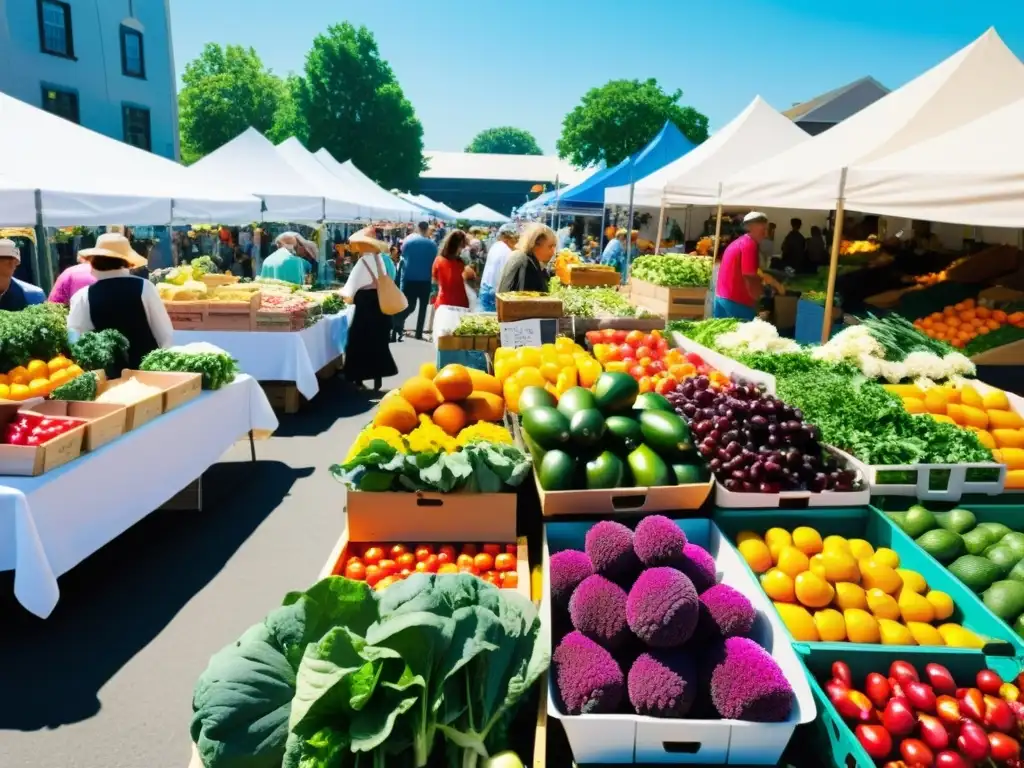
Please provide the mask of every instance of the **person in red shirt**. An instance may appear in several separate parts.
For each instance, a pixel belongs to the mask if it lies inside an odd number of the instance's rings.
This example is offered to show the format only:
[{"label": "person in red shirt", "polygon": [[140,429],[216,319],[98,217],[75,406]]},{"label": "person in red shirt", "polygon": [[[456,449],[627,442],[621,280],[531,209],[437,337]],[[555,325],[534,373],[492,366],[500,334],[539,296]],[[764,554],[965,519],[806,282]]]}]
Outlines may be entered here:
[{"label": "person in red shirt", "polygon": [[759,244],[767,234],[768,219],[765,214],[753,210],[742,219],[746,233],[730,243],[723,254],[714,291],[713,318],[734,318],[742,320],[752,320],[756,315],[756,308],[763,289],[758,272],[758,262]]},{"label": "person in red shirt", "polygon": [[435,308],[440,306],[469,307],[469,302],[463,275],[466,265],[462,258],[462,252],[467,247],[468,237],[464,231],[456,229],[449,232],[443,240],[432,268],[432,281],[436,287]]}]

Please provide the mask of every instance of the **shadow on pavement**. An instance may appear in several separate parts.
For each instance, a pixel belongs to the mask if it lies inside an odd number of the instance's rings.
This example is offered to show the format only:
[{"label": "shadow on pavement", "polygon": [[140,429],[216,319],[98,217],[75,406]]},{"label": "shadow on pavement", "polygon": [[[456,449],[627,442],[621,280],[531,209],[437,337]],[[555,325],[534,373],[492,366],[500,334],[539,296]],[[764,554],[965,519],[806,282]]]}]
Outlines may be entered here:
[{"label": "shadow on pavement", "polygon": [[[366,422],[371,420],[370,412],[376,405],[381,395],[355,389],[350,385],[340,375],[326,380],[320,380],[320,390],[313,401],[303,402],[298,413],[289,415],[278,414],[280,423],[274,437],[314,437],[328,431],[337,421],[367,413]],[[322,400],[332,401],[327,408]]]},{"label": "shadow on pavement", "polygon": [[13,573],[0,573],[0,726],[0,730],[33,730],[78,722],[90,718],[100,710],[99,691],[134,655],[152,641],[187,603],[214,578],[232,556],[287,495],[297,479],[311,475],[314,468],[294,468],[274,461],[219,463],[204,475],[204,512],[156,511],[59,579],[61,598],[52,615],[44,621],[24,610],[13,597]]}]

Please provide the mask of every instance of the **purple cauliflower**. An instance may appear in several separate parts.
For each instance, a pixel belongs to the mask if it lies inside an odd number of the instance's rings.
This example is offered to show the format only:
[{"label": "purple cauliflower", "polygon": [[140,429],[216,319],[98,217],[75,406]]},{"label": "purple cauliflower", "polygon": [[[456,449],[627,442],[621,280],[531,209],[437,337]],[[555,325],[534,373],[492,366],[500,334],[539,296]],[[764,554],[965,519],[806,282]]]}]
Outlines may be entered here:
[{"label": "purple cauliflower", "polygon": [[563,638],[552,655],[552,664],[559,693],[567,714],[572,715],[611,713],[617,709],[623,698],[625,685],[621,669],[608,651],[578,632],[571,632]]},{"label": "purple cauliflower", "polygon": [[639,577],[628,594],[626,608],[627,623],[634,634],[648,646],[654,648],[670,648],[677,647],[687,642],[693,634],[698,621],[700,604],[697,593],[690,579],[681,572],[668,567],[646,569]]},{"label": "purple cauliflower", "polygon": [[756,618],[756,611],[750,601],[740,592],[727,584],[718,584],[700,594],[701,610],[700,633],[721,639],[737,636],[745,636],[749,634]]},{"label": "purple cauliflower", "polygon": [[654,717],[681,718],[687,716],[696,698],[697,686],[697,675],[693,658],[684,651],[652,651],[639,656],[629,669],[627,687],[629,699],[637,714]]},{"label": "purple cauliflower", "polygon": [[591,561],[596,572],[614,581],[625,584],[632,580],[640,569],[640,565],[633,548],[633,532],[623,524],[611,521],[600,521],[590,528],[585,537],[585,550]]},{"label": "purple cauliflower", "polygon": [[713,557],[704,549],[698,545],[691,543],[686,543],[683,549],[685,560],[681,565],[677,566],[683,573],[689,577],[698,593],[702,593],[717,583],[717,570]]},{"label": "purple cauliflower", "polygon": [[573,626],[578,631],[610,650],[615,650],[621,647],[630,636],[630,631],[626,619],[626,608],[627,594],[621,587],[602,576],[596,574],[586,578],[574,591],[569,603],[569,611]]},{"label": "purple cauliflower", "polygon": [[549,562],[550,584],[552,603],[556,606],[563,608],[568,606],[572,593],[581,582],[594,573],[593,566],[589,557],[583,552],[576,550],[563,550],[552,555]]},{"label": "purple cauliflower", "polygon": [[714,647],[705,662],[711,670],[709,691],[712,702],[721,717],[759,722],[781,722],[787,720],[793,707],[794,693],[786,677],[773,658],[757,643],[747,638],[733,637]]},{"label": "purple cauliflower", "polygon": [[634,533],[633,544],[634,551],[642,564],[647,567],[670,566],[680,569],[686,559],[683,551],[687,543],[686,535],[675,523],[665,516],[654,515],[643,518],[637,526]]}]

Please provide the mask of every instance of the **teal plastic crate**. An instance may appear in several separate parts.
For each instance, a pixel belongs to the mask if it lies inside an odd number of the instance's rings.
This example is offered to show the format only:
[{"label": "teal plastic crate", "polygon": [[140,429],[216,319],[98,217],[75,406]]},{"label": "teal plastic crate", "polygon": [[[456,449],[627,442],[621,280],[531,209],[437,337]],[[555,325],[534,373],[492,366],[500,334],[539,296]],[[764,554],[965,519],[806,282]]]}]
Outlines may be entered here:
[{"label": "teal plastic crate", "polygon": [[924,667],[929,663],[940,663],[950,671],[959,686],[973,687],[976,673],[984,668],[992,669],[1008,681],[1013,681],[1021,667],[1020,660],[1012,658],[986,657],[980,654],[953,655],[936,658],[931,648],[914,648],[906,650],[892,646],[859,646],[856,652],[836,648],[836,644],[817,644],[796,649],[805,667],[819,715],[814,724],[823,748],[827,743],[832,765],[837,768],[868,767],[876,764],[859,744],[852,729],[848,726],[828,699],[823,687],[831,677],[831,667],[834,661],[843,661],[849,665],[856,688],[863,690],[862,682],[869,672],[878,672],[887,676],[892,661],[901,660],[912,664],[923,679]]},{"label": "teal plastic crate", "polygon": [[[1024,532],[1024,506],[1017,504],[982,504],[964,503],[939,505],[930,503],[922,505],[931,511],[945,511],[955,508],[966,509],[974,513],[978,523],[985,522],[998,522],[1014,530]],[[1008,633],[1018,650],[1018,654],[1024,655],[1024,639],[1006,622],[997,616],[984,604],[981,595],[974,593],[947,570],[945,566],[921,550],[925,557],[944,571],[975,598],[981,610],[985,611],[996,622],[1001,626],[1004,634]],[[909,507],[908,500],[887,498],[878,502],[883,503],[885,511],[902,511]],[[882,509],[875,510],[891,526],[897,535],[908,541],[914,541],[886,516]]]},{"label": "teal plastic crate", "polygon": [[[780,527],[789,531],[802,525],[817,529],[823,538],[829,535],[866,539],[874,548],[885,547],[893,549],[900,556],[900,566],[921,573],[931,589],[943,591],[950,595],[955,605],[953,615],[943,622],[957,623],[991,640],[982,651],[987,654],[1014,656],[1024,653],[1024,642],[982,604],[979,598],[889,521],[885,515],[871,507],[856,508],[831,508],[827,510],[715,510],[714,520],[732,543],[740,531],[753,530],[762,536],[770,527]],[[790,636],[795,646],[805,645],[848,653],[880,647],[872,644],[797,641]],[[979,650],[951,648],[944,646],[929,646],[929,651],[943,656],[958,654],[979,655]],[[913,650],[919,646],[891,645],[886,647],[900,652]]]}]

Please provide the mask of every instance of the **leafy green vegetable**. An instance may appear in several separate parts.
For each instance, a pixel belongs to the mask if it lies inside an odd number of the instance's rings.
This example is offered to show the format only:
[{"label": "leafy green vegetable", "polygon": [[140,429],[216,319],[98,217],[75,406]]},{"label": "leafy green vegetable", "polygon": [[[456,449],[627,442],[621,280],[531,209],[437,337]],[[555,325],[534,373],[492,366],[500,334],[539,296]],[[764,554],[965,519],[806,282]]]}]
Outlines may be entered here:
[{"label": "leafy green vegetable", "polygon": [[104,370],[108,376],[117,377],[128,362],[129,342],[125,336],[115,329],[86,332],[71,346],[70,356],[83,370]]},{"label": "leafy green vegetable", "polygon": [[985,351],[1024,339],[1024,328],[1020,328],[1007,324],[987,334],[978,336],[968,342],[963,351],[967,356],[972,357]]},{"label": "leafy green vegetable", "polygon": [[613,288],[599,287],[565,286],[556,277],[550,281],[549,291],[551,295],[562,300],[564,315],[568,317],[643,317],[649,315],[647,311],[633,306],[623,294]]},{"label": "leafy green vegetable", "polygon": [[215,390],[233,382],[238,371],[237,362],[226,353],[202,352],[181,352],[163,349],[157,349],[144,356],[139,369],[146,371],[181,372],[202,373],[203,380],[202,385],[204,389]]},{"label": "leafy green vegetable", "polygon": [[67,350],[67,310],[63,305],[46,302],[42,304],[29,306],[18,312],[0,311],[0,371],[8,371],[18,366],[25,365],[32,359],[49,360]]},{"label": "leafy green vegetable", "polygon": [[881,344],[885,351],[885,360],[902,361],[911,353],[917,351],[927,351],[942,357],[957,350],[949,344],[930,338],[916,329],[910,321],[895,312],[880,319],[869,312],[867,318],[862,319],[861,324],[869,330],[873,338]]},{"label": "leafy green vegetable", "polygon": [[98,392],[98,382],[96,374],[92,371],[87,371],[68,382],[56,388],[51,392],[50,397],[55,400],[90,402],[96,399]]},{"label": "leafy green vegetable", "polygon": [[332,315],[337,314],[343,311],[345,307],[343,300],[337,295],[332,293],[324,298],[320,305],[322,313],[325,315]]},{"label": "leafy green vegetable", "polygon": [[641,256],[634,261],[630,269],[630,275],[640,280],[668,287],[706,287],[710,285],[713,265],[712,257],[684,254]]},{"label": "leafy green vegetable", "polygon": [[204,255],[191,260],[190,265],[192,267],[194,279],[199,280],[204,274],[218,273],[219,269],[210,255]]},{"label": "leafy green vegetable", "polygon": [[731,318],[721,318],[696,321],[679,320],[668,322],[666,332],[677,332],[710,349],[717,350],[715,339],[722,334],[734,331],[740,324],[739,320]]},{"label": "leafy green vegetable", "polygon": [[458,325],[453,332],[453,336],[497,336],[500,332],[499,324],[495,316],[468,314],[461,317]]}]

